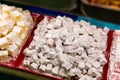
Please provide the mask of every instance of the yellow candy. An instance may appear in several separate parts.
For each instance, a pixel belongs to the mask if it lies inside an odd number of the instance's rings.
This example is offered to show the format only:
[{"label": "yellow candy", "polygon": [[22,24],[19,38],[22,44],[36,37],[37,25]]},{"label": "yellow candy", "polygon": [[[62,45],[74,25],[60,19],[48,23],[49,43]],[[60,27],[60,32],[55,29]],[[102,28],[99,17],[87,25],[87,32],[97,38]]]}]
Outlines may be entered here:
[{"label": "yellow candy", "polygon": [[7,49],[9,51],[9,55],[13,57],[16,57],[18,52],[19,48],[17,45],[13,44],[11,45],[9,45]]},{"label": "yellow candy", "polygon": [[0,51],[0,62],[3,62],[7,60],[8,58],[8,51],[6,50],[2,51]]},{"label": "yellow candy", "polygon": [[9,42],[8,41],[5,37],[4,38],[0,38],[0,49],[6,49],[8,45]]}]

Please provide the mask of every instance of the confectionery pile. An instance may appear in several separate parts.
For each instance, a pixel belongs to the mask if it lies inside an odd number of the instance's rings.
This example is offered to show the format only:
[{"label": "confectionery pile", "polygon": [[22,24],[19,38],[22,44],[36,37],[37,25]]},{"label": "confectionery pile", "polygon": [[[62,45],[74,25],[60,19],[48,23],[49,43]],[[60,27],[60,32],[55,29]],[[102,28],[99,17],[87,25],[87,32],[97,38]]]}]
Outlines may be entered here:
[{"label": "confectionery pile", "polygon": [[8,61],[10,56],[10,58],[11,58],[15,57],[13,58],[17,57],[18,53],[19,53],[20,49],[25,42],[27,38],[29,32],[33,25],[33,21],[30,13],[28,10],[22,10],[22,8],[17,8],[13,6],[9,6],[4,4],[0,4],[0,62]]},{"label": "confectionery pile", "polygon": [[24,66],[36,71],[44,72],[50,74],[62,77],[69,78],[74,77],[78,80],[102,80],[103,67],[107,62],[107,61],[104,54],[105,54],[107,42],[107,34],[109,30],[106,26],[104,29],[98,28],[94,25],[92,25],[89,23],[85,21],[81,20],[80,22],[78,21],[74,21],[70,18],[69,17],[65,17],[57,16],[56,18],[50,19],[46,17],[37,25],[37,29],[34,32],[34,36],[32,41],[29,46],[29,47],[24,50],[25,60],[24,58],[23,64]]}]

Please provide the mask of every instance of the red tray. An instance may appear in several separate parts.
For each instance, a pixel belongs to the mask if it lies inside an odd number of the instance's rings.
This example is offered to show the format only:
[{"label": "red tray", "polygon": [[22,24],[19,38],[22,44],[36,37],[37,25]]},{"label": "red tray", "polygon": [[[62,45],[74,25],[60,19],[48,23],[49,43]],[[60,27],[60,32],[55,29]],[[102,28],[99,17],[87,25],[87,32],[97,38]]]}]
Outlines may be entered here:
[{"label": "red tray", "polygon": [[[24,59],[24,55],[23,52],[26,47],[28,47],[32,40],[34,36],[34,31],[37,27],[37,24],[41,21],[43,20],[46,15],[43,15],[35,13],[31,13],[32,16],[34,20],[35,24],[34,28],[32,29],[28,38],[26,42],[22,48],[20,52],[18,57],[14,60],[9,61],[11,62],[5,63],[1,63],[0,65],[5,66],[19,70],[20,70],[32,73],[38,75],[48,78],[55,80],[64,80],[62,78],[55,76],[50,76],[49,74],[39,73],[41,72],[36,72],[32,70],[28,69],[24,67],[22,67],[22,63]],[[102,77],[103,75],[103,80],[107,80],[107,76],[109,61],[110,53],[111,45],[113,38],[113,31],[109,31],[108,35],[107,44],[107,48],[105,52],[105,56],[108,62],[103,68],[103,72]],[[50,19],[54,17],[50,16],[46,16],[49,17]]]},{"label": "red tray", "polygon": [[109,62],[110,54],[110,52],[112,44],[113,38],[113,32],[115,31],[109,31],[108,35],[106,36],[108,36],[107,41],[107,48],[105,54],[106,60],[107,58],[107,63],[103,68],[103,72],[102,77],[103,75],[103,80],[107,80],[107,76],[109,65],[110,60]]}]

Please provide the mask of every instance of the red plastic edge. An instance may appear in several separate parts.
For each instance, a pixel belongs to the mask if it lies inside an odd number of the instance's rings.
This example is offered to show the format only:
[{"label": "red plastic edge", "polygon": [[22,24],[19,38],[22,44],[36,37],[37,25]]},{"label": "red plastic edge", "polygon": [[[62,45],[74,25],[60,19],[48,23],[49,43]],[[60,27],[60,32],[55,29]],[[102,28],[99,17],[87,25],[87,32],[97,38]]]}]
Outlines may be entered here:
[{"label": "red plastic edge", "polygon": [[107,48],[105,53],[105,57],[106,57],[108,63],[103,67],[103,72],[102,77],[103,75],[103,80],[107,80],[107,76],[109,65],[110,52],[112,44],[113,38],[113,32],[115,31],[109,31],[108,34],[107,44]]}]

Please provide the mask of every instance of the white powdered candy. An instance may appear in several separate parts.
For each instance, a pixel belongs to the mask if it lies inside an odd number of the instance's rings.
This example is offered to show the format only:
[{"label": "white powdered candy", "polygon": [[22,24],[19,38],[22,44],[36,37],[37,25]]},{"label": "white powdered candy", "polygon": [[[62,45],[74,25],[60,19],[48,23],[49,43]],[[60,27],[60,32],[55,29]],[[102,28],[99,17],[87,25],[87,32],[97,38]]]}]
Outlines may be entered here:
[{"label": "white powdered candy", "polygon": [[[108,28],[102,29],[98,28],[97,29],[95,25],[89,25],[91,24],[87,22],[82,20],[79,22],[77,21],[75,22],[70,18],[58,16],[57,17],[49,20],[48,19],[46,16],[43,21],[38,24],[38,28],[35,30],[34,35],[35,33],[34,39],[30,45],[24,52],[26,57],[31,58],[35,60],[32,61],[37,61],[38,64],[36,65],[40,65],[39,69],[43,71],[51,73],[51,74],[63,77],[71,78],[71,77],[75,76],[80,80],[98,80],[102,79],[102,69],[103,67],[106,63],[106,59],[104,55],[105,49],[106,51],[106,46],[107,38]],[[24,65],[32,66],[30,64],[26,62],[26,58],[25,59]],[[34,50],[37,52],[33,52],[31,55],[31,52],[28,51],[30,51]],[[36,68],[34,64],[33,66],[35,68]],[[31,60],[30,63],[32,63]]]}]

